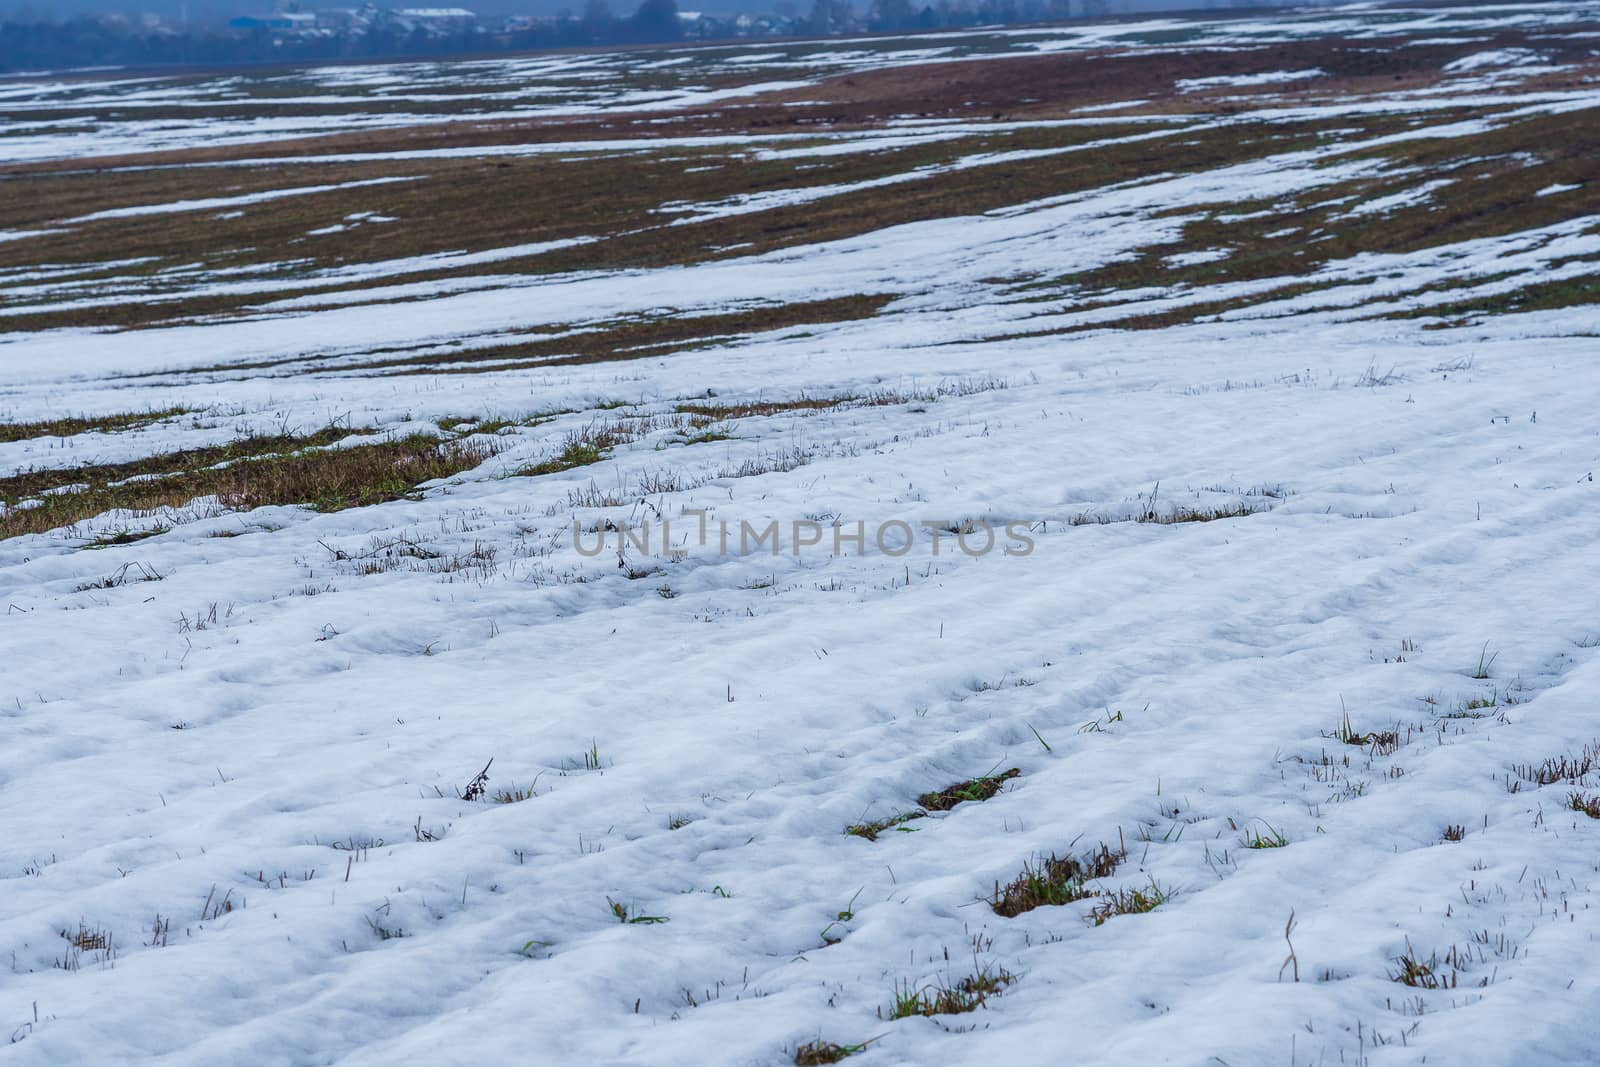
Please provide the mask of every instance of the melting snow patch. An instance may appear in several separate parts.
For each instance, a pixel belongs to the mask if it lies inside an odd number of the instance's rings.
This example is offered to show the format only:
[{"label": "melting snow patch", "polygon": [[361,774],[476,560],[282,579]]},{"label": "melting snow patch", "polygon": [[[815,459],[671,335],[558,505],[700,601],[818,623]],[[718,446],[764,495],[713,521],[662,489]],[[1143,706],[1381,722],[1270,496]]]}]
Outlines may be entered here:
[{"label": "melting snow patch", "polygon": [[1581,188],[1581,184],[1554,184],[1536,191],[1536,196],[1543,197],[1576,190]]},{"label": "melting snow patch", "polygon": [[59,229],[46,229],[44,230],[20,231],[0,231],[0,243],[4,243],[63,232]]},{"label": "melting snow patch", "polygon": [[1411,189],[1358,204],[1344,215],[1345,218],[1385,213],[1426,201],[1434,190],[1453,184],[1451,180],[1437,180],[1424,183]]},{"label": "melting snow patch", "polygon": [[184,212],[253,204],[279,199],[364,187],[421,180],[411,176],[396,176],[341,183],[293,188],[236,196],[175,201],[167,203],[106,210],[77,217],[66,221],[76,224],[102,220]]},{"label": "melting snow patch", "polygon": [[1540,53],[1529,49],[1509,48],[1474,53],[1444,65],[1443,70],[1452,73],[1495,67],[1542,65],[1548,62]]},{"label": "melting snow patch", "polygon": [[1080,107],[1073,109],[1073,113],[1089,113],[1123,109],[1151,103],[1149,99],[1134,99],[1132,100],[1120,101]]},{"label": "melting snow patch", "polygon": [[394,217],[383,216],[373,212],[361,212],[346,216],[342,222],[309,231],[307,236],[319,236],[336,234],[350,230],[367,223],[376,224],[397,221]]},{"label": "melting snow patch", "polygon": [[1244,87],[1298,81],[1325,76],[1325,71],[1315,68],[1296,71],[1265,72],[1253,74],[1178,80],[1175,85],[1180,93],[1190,93],[1215,88]]},{"label": "melting snow patch", "polygon": [[1230,252],[1225,249],[1208,249],[1171,255],[1163,258],[1162,263],[1169,267],[1180,267],[1208,263],[1228,258]]}]

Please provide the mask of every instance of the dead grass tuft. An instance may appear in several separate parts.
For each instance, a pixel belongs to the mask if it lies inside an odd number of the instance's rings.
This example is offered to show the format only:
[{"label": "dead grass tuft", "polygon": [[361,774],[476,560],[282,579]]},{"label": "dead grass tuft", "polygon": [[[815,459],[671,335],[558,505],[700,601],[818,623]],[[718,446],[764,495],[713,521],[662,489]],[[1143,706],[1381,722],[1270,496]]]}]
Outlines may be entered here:
[{"label": "dead grass tuft", "polygon": [[918,803],[928,811],[947,811],[964,802],[980,802],[991,798],[999,792],[1004,783],[1021,775],[1020,769],[1012,768],[996,775],[986,775],[954,784],[942,790],[926,793],[918,797]]},{"label": "dead grass tuft", "polygon": [[52,962],[55,968],[69,972],[75,972],[81,969],[84,956],[88,954],[91,962],[107,965],[113,964],[118,953],[112,931],[108,928],[89,925],[81,919],[77,929],[64,929],[59,932],[61,937],[67,941],[67,947],[62,957]]},{"label": "dead grass tuft", "polygon": [[1103,894],[1088,916],[1088,920],[1092,925],[1101,926],[1114,916],[1148,913],[1171,899],[1172,891],[1160,885],[1152,878],[1147,888],[1124,889],[1118,892]]},{"label": "dead grass tuft", "polygon": [[321,447],[358,431],[330,428],[310,435],[244,439],[227,446],[172,453],[129,463],[29,472],[0,480],[0,500],[11,506],[0,515],[0,539],[68,527],[114,510],[147,516],[168,508],[181,508],[200,498],[215,497],[223,507],[244,510],[271,505],[304,505],[320,511],[334,511],[415,496],[418,485],[474,468],[497,453],[492,441],[445,442],[424,433],[341,448]]},{"label": "dead grass tuft", "polygon": [[1243,502],[1213,507],[1177,506],[1162,512],[1150,511],[1139,514],[1137,522],[1152,523],[1165,525],[1215,521],[1252,515],[1265,509]]},{"label": "dead grass tuft", "polygon": [[892,1020],[918,1016],[929,1017],[936,1015],[966,1013],[984,1006],[990,997],[996,995],[1016,979],[1004,967],[988,966],[951,984],[942,978],[936,985],[913,988],[908,981],[898,984],[887,1017]]},{"label": "dead grass tuft", "polygon": [[1568,807],[1572,810],[1583,814],[1593,819],[1600,819],[1600,795],[1588,794],[1578,791],[1572,791],[1568,799]]},{"label": "dead grass tuft", "polygon": [[769,417],[782,414],[820,411],[849,404],[856,400],[852,395],[835,397],[802,397],[786,400],[752,401],[722,403],[700,402],[678,404],[675,409],[678,413],[697,416],[714,421],[721,421],[757,417]]},{"label": "dead grass tuft", "polygon": [[597,424],[570,432],[564,440],[560,451],[548,459],[520,468],[514,473],[518,476],[538,476],[556,473],[601,462],[609,456],[612,449],[635,439],[634,435],[625,432],[613,424]]},{"label": "dead grass tuft", "polygon": [[1578,753],[1547,758],[1538,765],[1526,764],[1518,765],[1512,769],[1521,779],[1541,786],[1564,782],[1574,785],[1582,785],[1600,765],[1600,740],[1585,745]]},{"label": "dead grass tuft", "polygon": [[918,811],[898,814],[878,821],[858,823],[849,826],[843,831],[847,835],[860,837],[870,841],[876,841],[879,834],[891,829],[895,829],[901,832],[915,832],[914,828],[904,827],[905,823],[925,817],[925,813]]},{"label": "dead grass tuft", "polygon": [[92,416],[87,415],[29,422],[0,423],[0,444],[47,437],[68,437],[90,432],[111,433],[134,429],[200,410],[180,405],[163,409]]},{"label": "dead grass tuft", "polygon": [[1452,946],[1442,960],[1434,952],[1425,960],[1421,958],[1407,940],[1406,952],[1395,958],[1397,968],[1389,973],[1390,980],[1411,987],[1430,990],[1457,988],[1459,971],[1456,948]]},{"label": "dead grass tuft", "polygon": [[1335,730],[1323,735],[1352,746],[1373,748],[1376,755],[1387,755],[1393,753],[1399,746],[1399,735],[1397,730],[1361,732],[1354,727],[1348,713],[1344,713]]},{"label": "dead grass tuft", "polygon": [[800,1045],[795,1052],[794,1063],[799,1067],[817,1067],[840,1062],[849,1057],[864,1051],[868,1047],[866,1042],[855,1045],[843,1045],[818,1039]]},{"label": "dead grass tuft", "polygon": [[993,912],[1005,917],[1014,917],[1042,906],[1065,905],[1097,895],[1097,891],[1087,885],[1089,880],[1109,877],[1127,857],[1125,847],[1113,850],[1103,842],[1098,848],[1080,857],[1051,855],[1036,862],[1027,862],[1019,876],[1003,888],[997,881],[990,902]]}]

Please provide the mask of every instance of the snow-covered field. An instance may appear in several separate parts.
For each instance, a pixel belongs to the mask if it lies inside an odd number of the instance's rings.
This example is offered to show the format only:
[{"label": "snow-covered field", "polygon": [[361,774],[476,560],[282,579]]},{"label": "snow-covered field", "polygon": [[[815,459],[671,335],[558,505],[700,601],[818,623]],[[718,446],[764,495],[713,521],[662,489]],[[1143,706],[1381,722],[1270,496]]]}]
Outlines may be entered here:
[{"label": "snow-covered field", "polygon": [[[411,113],[460,143],[344,116],[367,140],[266,144],[246,106],[151,132],[133,105],[261,96],[266,78],[6,83],[4,107],[118,108],[123,119],[8,136],[0,203],[0,1013],[0,1063],[789,1063],[832,1054],[865,1064],[1593,1064],[1600,1061],[1600,603],[1592,580],[1600,554],[1600,164],[1600,11],[1569,4],[1463,9],[1344,8],[1227,18],[651,54],[746,73],[740,88],[695,73],[646,101],[632,59],[606,55],[281,73],[349,102],[482,88],[472,120]],[[345,459],[432,437],[455,464],[447,478],[353,481],[296,497],[296,458]],[[538,87],[598,70],[594,97],[542,109]],[[551,126],[494,125],[498,94],[555,117]],[[742,118],[811,108],[836,120],[796,128]],[[1111,87],[1061,89],[1061,78],[1119,62]],[[560,198],[604,179],[613,213]],[[84,155],[151,155],[85,168]]]}]

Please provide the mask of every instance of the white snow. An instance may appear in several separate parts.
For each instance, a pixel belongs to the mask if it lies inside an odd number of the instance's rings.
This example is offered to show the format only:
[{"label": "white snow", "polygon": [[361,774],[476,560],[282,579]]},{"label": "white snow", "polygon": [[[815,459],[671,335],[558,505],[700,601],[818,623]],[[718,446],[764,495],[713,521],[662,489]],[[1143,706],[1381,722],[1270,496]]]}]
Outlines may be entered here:
[{"label": "white snow", "polygon": [[1388,213],[1402,207],[1410,206],[1427,201],[1437,191],[1451,186],[1455,182],[1450,179],[1438,179],[1422,183],[1412,188],[1387,196],[1361,202],[1347,212],[1343,217],[1354,217]]},{"label": "white snow", "polygon": [[1219,76],[1193,79],[1181,79],[1174,83],[1180,92],[1189,93],[1216,88],[1247,87],[1308,80],[1325,76],[1325,72],[1319,69],[1313,68],[1304,70],[1290,71],[1264,72],[1242,75]]},{"label": "white snow", "polygon": [[[1152,165],[1136,179],[819,243],[651,269],[521,274],[515,261],[606,235],[346,263],[26,263],[0,271],[6,314],[201,296],[261,294],[247,314],[132,330],[0,328],[0,423],[187,406],[198,411],[131,430],[0,441],[0,479],[328,425],[433,433],[450,418],[508,416],[495,458],[407,499],[329,513],[288,506],[233,512],[211,498],[0,544],[0,1045],[15,1064],[788,1063],[805,1040],[868,1043],[859,1064],[1572,1064],[1600,1063],[1596,821],[1569,806],[1600,774],[1538,784],[1533,769],[1595,743],[1600,627],[1588,572],[1600,554],[1594,304],[1476,315],[1534,283],[1592,282],[1600,239],[1594,215],[1331,260],[1294,275],[1078,293],[1072,278],[1161,249],[1170,270],[1229,259],[1226,237],[1172,253],[1191,222],[1239,223],[1330,201],[1345,182],[1399,179],[1402,192],[1348,204],[1350,215],[1425,210],[1457,185],[1391,166],[1381,147],[1472,139],[1520,116],[1600,105],[1590,89],[1325,103],[1250,112],[1327,128],[1317,147],[1180,172],[1181,137],[1251,116],[1162,118],[1140,137],[970,157],[881,179],[674,205],[638,225],[755,212],[938,173],[1151,140]],[[1434,36],[1592,20],[1594,4],[1474,8],[1343,7],[844,41],[650,51],[652,64],[833,70],[935,57],[1096,48],[1182,32],[1213,48],[1321,34]],[[459,358],[514,341],[863,293],[890,298],[875,317],[795,326],[596,362],[390,377],[353,367],[381,352]],[[564,55],[478,62],[363,65],[202,81],[205,94],[243,94],[252,78],[312,79],[330,93],[425,91],[455,78],[497,93],[592,80],[596,97],[633,92],[611,58]],[[1083,854],[1103,841],[1129,854],[1099,891],[1171,890],[1159,908],[1091,924],[1092,898],[1002,918],[987,898],[1045,854]],[[974,1014],[887,1019],[896,991],[953,985],[983,968],[1015,978]],[[907,126],[798,141],[738,137],[748,156],[880,150],[961,129]],[[44,104],[186,92],[168,79],[44,79],[0,89]],[[1002,791],[861,839],[844,827],[917,810],[921,794],[1015,766]],[[597,463],[533,478],[515,472],[620,419],[640,433]],[[730,419],[699,441],[669,424],[682,406],[805,399],[841,404]],[[106,210],[64,223],[272,203],[303,188]],[[1454,988],[1418,989],[1392,980],[1403,953],[1461,968]],[[1337,123],[1368,110],[1413,114],[1405,132],[1360,139]],[[63,129],[32,146],[41,159],[93,152],[96,134]],[[607,523],[650,529],[652,541],[580,551]],[[511,804],[458,796],[487,763],[489,790],[532,791]],[[783,550],[739,546],[738,530],[776,522]],[[1213,522],[1137,522],[1181,508],[1238,510]],[[1113,326],[1186,308],[1196,321],[1152,330]],[[90,550],[92,535],[163,528],[156,537]],[[1293,218],[1266,238],[1317,247]],[[364,210],[321,231],[396,221]],[[970,551],[986,522],[1000,533],[995,551]],[[419,549],[383,567],[384,545]]]},{"label": "white snow", "polygon": [[1202,264],[1226,259],[1229,254],[1227,249],[1205,249],[1171,255],[1164,258],[1163,262],[1169,266],[1177,267]]},{"label": "white snow", "polygon": [[1477,52],[1445,65],[1444,70],[1451,72],[1463,72],[1498,67],[1518,67],[1543,64],[1547,62],[1538,52],[1518,47]]},{"label": "white snow", "polygon": [[292,197],[313,195],[326,192],[421,180],[417,177],[393,176],[341,183],[300,187],[227,197],[204,198],[105,210],[63,220],[61,225],[68,226],[109,219],[137,217],[229,208],[262,203]]}]

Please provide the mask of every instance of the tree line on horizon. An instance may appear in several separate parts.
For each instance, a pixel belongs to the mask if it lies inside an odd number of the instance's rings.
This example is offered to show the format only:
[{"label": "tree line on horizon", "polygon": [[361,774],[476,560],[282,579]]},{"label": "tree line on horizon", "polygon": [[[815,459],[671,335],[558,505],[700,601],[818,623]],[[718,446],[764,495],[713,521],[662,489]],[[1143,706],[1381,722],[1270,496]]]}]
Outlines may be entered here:
[{"label": "tree line on horizon", "polygon": [[[675,0],[643,0],[630,15],[615,15],[605,0],[589,0],[583,12],[497,29],[477,27],[442,29],[385,22],[355,31],[289,35],[264,28],[235,29],[206,27],[179,30],[115,17],[83,15],[62,19],[17,18],[0,21],[0,73],[98,67],[212,66],[434,56],[575,47],[669,43],[687,38],[702,40],[749,38],[753,34],[730,17],[701,16],[690,22],[680,17]],[[815,0],[808,15],[764,17],[761,33],[770,37],[949,28],[1048,20],[1107,13],[1107,0],[871,0],[866,12],[858,13],[850,0]]]}]

